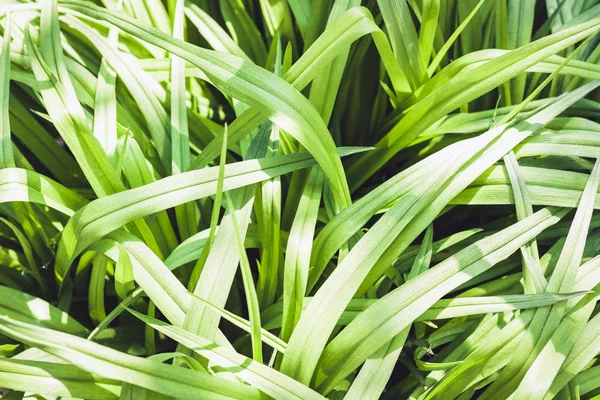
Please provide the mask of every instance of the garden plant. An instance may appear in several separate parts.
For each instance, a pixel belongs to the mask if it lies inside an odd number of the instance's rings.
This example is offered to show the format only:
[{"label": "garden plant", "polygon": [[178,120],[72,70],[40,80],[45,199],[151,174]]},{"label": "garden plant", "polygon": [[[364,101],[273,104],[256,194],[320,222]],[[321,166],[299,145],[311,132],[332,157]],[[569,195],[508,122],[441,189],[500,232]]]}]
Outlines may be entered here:
[{"label": "garden plant", "polygon": [[412,399],[600,399],[600,212],[600,89],[600,0],[0,0],[0,399]]}]

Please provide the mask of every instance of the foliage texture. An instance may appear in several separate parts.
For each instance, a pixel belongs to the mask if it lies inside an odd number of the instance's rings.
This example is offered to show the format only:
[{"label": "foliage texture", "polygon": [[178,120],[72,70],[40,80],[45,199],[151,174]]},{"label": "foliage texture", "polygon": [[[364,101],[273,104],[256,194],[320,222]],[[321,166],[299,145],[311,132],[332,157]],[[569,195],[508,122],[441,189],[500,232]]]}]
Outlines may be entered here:
[{"label": "foliage texture", "polygon": [[600,1],[585,0],[0,0],[0,389],[0,397],[10,399],[349,399],[600,399],[600,217],[593,212],[600,207]]}]

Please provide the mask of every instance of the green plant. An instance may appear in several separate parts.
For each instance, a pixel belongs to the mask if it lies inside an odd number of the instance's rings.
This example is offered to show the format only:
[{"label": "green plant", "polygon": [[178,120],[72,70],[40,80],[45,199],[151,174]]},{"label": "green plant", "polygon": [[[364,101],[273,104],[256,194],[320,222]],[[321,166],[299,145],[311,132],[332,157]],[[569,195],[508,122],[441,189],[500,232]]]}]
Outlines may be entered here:
[{"label": "green plant", "polygon": [[600,293],[600,218],[592,214],[598,203],[600,135],[600,3],[596,0],[188,0],[0,0],[1,47],[0,65],[0,388],[10,389],[5,398],[59,397],[92,399],[139,398],[412,399],[576,399],[600,394],[600,318],[596,308]]}]

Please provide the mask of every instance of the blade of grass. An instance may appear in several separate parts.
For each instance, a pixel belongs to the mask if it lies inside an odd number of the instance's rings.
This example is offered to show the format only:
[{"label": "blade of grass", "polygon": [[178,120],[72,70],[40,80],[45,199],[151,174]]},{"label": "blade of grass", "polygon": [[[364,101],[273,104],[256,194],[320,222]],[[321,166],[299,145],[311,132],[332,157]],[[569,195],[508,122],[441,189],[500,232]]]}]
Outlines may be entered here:
[{"label": "blade of grass", "polygon": [[274,398],[289,399],[323,399],[323,397],[311,389],[299,383],[275,370],[255,361],[221,347],[201,337],[184,330],[157,320],[151,319],[140,313],[130,310],[134,315],[158,331],[175,340],[187,347],[192,349],[203,357],[210,359],[217,365],[230,370],[243,380],[258,388]]},{"label": "blade of grass", "polygon": [[[240,266],[243,282],[251,329],[251,338],[253,359],[259,363],[263,363],[262,347],[261,330],[260,311],[258,299],[246,251],[244,247],[242,238],[236,222],[235,213],[231,213],[234,229],[236,242],[240,256]],[[233,210],[233,203],[228,193],[224,193],[227,199],[228,207]]]},{"label": "blade of grass", "polygon": [[2,45],[2,51],[0,54],[0,69],[2,72],[0,75],[0,97],[2,100],[0,106],[0,116],[1,120],[0,125],[0,168],[6,168],[15,167],[12,146],[12,142],[10,132],[9,109],[10,75],[10,53],[11,31],[11,14],[7,13],[5,17]]},{"label": "blade of grass", "polygon": [[190,399],[207,397],[215,399],[257,399],[261,397],[260,392],[247,386],[186,369],[171,366],[149,359],[144,359],[129,355],[78,337],[60,332],[38,327],[4,317],[0,317],[0,331],[4,334],[30,344],[68,361],[72,364],[84,370],[109,379],[126,382],[161,393],[186,399]]}]

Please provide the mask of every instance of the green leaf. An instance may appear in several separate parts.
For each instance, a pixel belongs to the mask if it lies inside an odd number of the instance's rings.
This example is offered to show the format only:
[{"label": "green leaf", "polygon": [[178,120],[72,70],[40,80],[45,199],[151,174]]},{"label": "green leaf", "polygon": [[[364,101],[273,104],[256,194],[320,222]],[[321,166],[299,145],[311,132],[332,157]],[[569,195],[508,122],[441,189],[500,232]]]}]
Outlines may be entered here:
[{"label": "green leaf", "polygon": [[187,369],[166,365],[156,361],[135,357],[75,336],[17,321],[1,315],[0,320],[0,332],[6,335],[42,349],[49,353],[69,361],[74,366],[101,377],[122,382],[126,382],[161,393],[186,399],[190,399],[207,397],[217,399],[257,399],[261,397],[258,391],[242,384],[227,381],[222,378],[211,376]]},{"label": "green leaf", "polygon": [[40,39],[44,41],[44,56],[40,53],[31,36],[31,30],[28,24],[25,33],[25,38],[33,69],[38,83],[47,82],[42,88],[41,93],[50,116],[80,166],[95,192],[100,196],[114,193],[124,189],[112,165],[97,140],[93,136],[82,108],[76,96],[63,60],[57,21],[58,13],[55,1],[48,1],[43,9],[43,21],[40,33]]},{"label": "green leaf", "polygon": [[0,168],[6,168],[15,167],[14,159],[12,149],[12,144],[10,132],[9,111],[10,72],[10,53],[11,31],[11,14],[7,13],[5,18],[2,45],[2,51],[0,54],[0,69],[3,73],[0,73],[0,95],[2,99],[0,106],[0,117],[2,120],[0,123]]},{"label": "green leaf", "polygon": [[[189,136],[186,95],[185,61],[177,56],[171,56],[171,127],[170,131],[171,135],[171,170],[173,174],[179,173],[187,170],[191,163],[190,143]],[[197,211],[194,203],[187,203],[175,208],[176,215],[180,236],[184,240],[196,233],[197,233]],[[176,2],[173,20],[173,37],[180,40],[184,40],[184,1],[180,0]]]},{"label": "green leaf", "polygon": [[19,391],[37,393],[45,396],[60,397],[68,397],[75,396],[92,400],[117,399],[121,390],[121,383],[115,380],[103,378],[89,373],[84,370],[68,364],[51,362],[22,360],[6,358],[1,358],[0,363],[0,383],[2,387]]},{"label": "green leaf", "polygon": [[[559,209],[544,209],[498,233],[473,244],[382,298],[345,328],[324,350],[321,361],[321,368],[330,375],[325,386],[344,376],[377,350],[380,344],[389,340],[451,289],[490,268],[498,262],[507,257],[545,228],[557,222],[567,212]],[[291,347],[291,339],[288,352]]]},{"label": "green leaf", "polygon": [[66,313],[58,309],[42,299],[32,296],[23,292],[0,285],[0,293],[2,294],[0,302],[4,315],[11,315],[15,318],[30,323],[35,323],[45,327],[77,335],[85,334],[87,330],[86,328]]},{"label": "green leaf", "polygon": [[125,31],[140,37],[155,45],[161,46],[173,54],[189,61],[204,71],[212,83],[231,96],[245,102],[250,103],[275,123],[297,138],[322,166],[331,185],[338,204],[344,208],[349,205],[350,199],[345,176],[339,157],[333,149],[335,145],[318,113],[302,95],[283,80],[256,66],[234,56],[217,53],[185,43],[148,27],[140,27],[128,18],[107,11],[86,3],[75,1],[66,1],[62,3],[71,9],[92,17],[105,20]]},{"label": "green leaf", "polygon": [[[240,256],[240,266],[243,282],[245,295],[248,306],[248,312],[251,328],[251,338],[253,359],[259,363],[263,363],[260,314],[259,307],[259,303],[247,254],[243,244],[243,240],[236,222],[235,213],[231,213],[235,234],[235,238]],[[230,196],[226,193],[227,200],[229,209],[233,209],[234,207]]]},{"label": "green leaf", "polygon": [[538,40],[497,58],[492,62],[482,64],[445,83],[420,101],[418,106],[410,109],[406,114],[376,145],[377,150],[365,155],[352,165],[348,172],[352,188],[356,188],[388,161],[399,151],[404,148],[425,129],[450,112],[471,100],[489,91],[551,55],[587,37],[592,35],[598,31],[598,21],[590,21]]},{"label": "green leaf", "polygon": [[322,172],[313,167],[306,181],[301,199],[291,228],[285,255],[283,291],[283,309],[281,339],[288,340],[301,315],[304,296],[306,291],[309,272],[311,250],[313,245],[313,238],[321,196],[323,183],[323,177]]},{"label": "green leaf", "polygon": [[185,10],[186,15],[215,51],[220,51],[227,52],[236,56],[249,59],[247,55],[221,27],[213,18],[203,10],[194,4],[189,4]]},{"label": "green leaf", "polygon": [[[120,252],[118,260],[115,264],[114,278],[115,282],[115,291],[120,298],[125,299],[135,288],[132,263],[126,250],[120,247]],[[103,319],[107,319],[105,315]]]},{"label": "green leaf", "polygon": [[97,255],[94,259],[92,265],[92,270],[90,280],[88,300],[88,304],[90,316],[96,322],[100,321],[106,318],[106,315],[104,303],[105,277],[107,270],[109,261],[102,255]]},{"label": "green leaf", "polygon": [[85,198],[51,179],[43,175],[36,172],[18,168],[5,168],[0,171],[0,181],[2,184],[0,187],[0,203],[13,202],[30,202],[48,206],[66,215],[71,216],[87,202]]},{"label": "green leaf", "polygon": [[[509,0],[507,8],[507,30],[506,43],[508,49],[514,49],[530,43],[532,33],[534,18],[534,8],[524,0]],[[520,74],[511,84],[512,105],[519,103],[523,100],[525,92],[525,76]]]},{"label": "green leaf", "polygon": [[397,60],[408,79],[413,91],[423,84],[427,77],[425,61],[408,6],[406,0],[389,0],[391,1],[378,0],[378,5],[385,23],[393,50]]},{"label": "green leaf", "polygon": [[[513,151],[512,151],[504,157],[505,167],[509,176],[515,205],[516,205],[516,213],[519,220],[525,218],[533,213],[533,208],[527,185]],[[523,273],[525,293],[542,293],[545,289],[547,282],[539,264],[539,255],[536,242],[532,241],[521,249],[523,261]]]},{"label": "green leaf", "polygon": [[[74,258],[90,245],[108,233],[138,218],[197,199],[215,194],[218,178],[218,166],[197,171],[192,171],[171,176],[146,185],[99,199],[80,209],[65,228],[62,236],[57,255],[57,272],[63,277]],[[244,161],[226,166],[225,171],[224,190],[229,190],[247,185],[315,164],[307,152],[255,160]],[[351,154],[354,150],[341,150],[341,154]]]},{"label": "green leaf", "polygon": [[147,317],[142,314],[131,311],[138,317],[160,332],[168,336],[213,362],[215,364],[230,370],[241,379],[251,384],[272,397],[284,399],[323,399],[323,397],[306,386],[299,383],[279,372],[262,364],[219,346],[201,337],[184,330]]},{"label": "green leaf", "polygon": [[[536,377],[536,382],[540,381],[539,374],[540,363],[544,363],[544,357],[551,357],[556,354],[553,349],[543,350],[554,334],[561,336],[561,332],[557,330],[566,311],[564,306],[555,306],[550,309],[542,309],[537,312],[530,328],[530,339],[520,344],[518,354],[512,357],[510,362],[504,371],[494,383],[492,387],[498,390],[498,386],[502,384],[500,391],[506,393],[536,390],[545,391],[543,384],[537,389],[529,384],[531,377]],[[590,176],[583,193],[575,217],[556,266],[548,282],[546,290],[552,292],[563,292],[571,290],[575,281],[577,269],[580,265],[586,238],[593,210],[593,205],[600,181],[600,162],[597,162]],[[554,375],[558,372],[559,361],[554,361]],[[563,340],[562,346],[566,346],[567,352],[572,344]],[[547,389],[551,383],[547,383]],[[549,366],[545,364],[544,369]],[[552,373],[547,375],[551,377]]]}]

